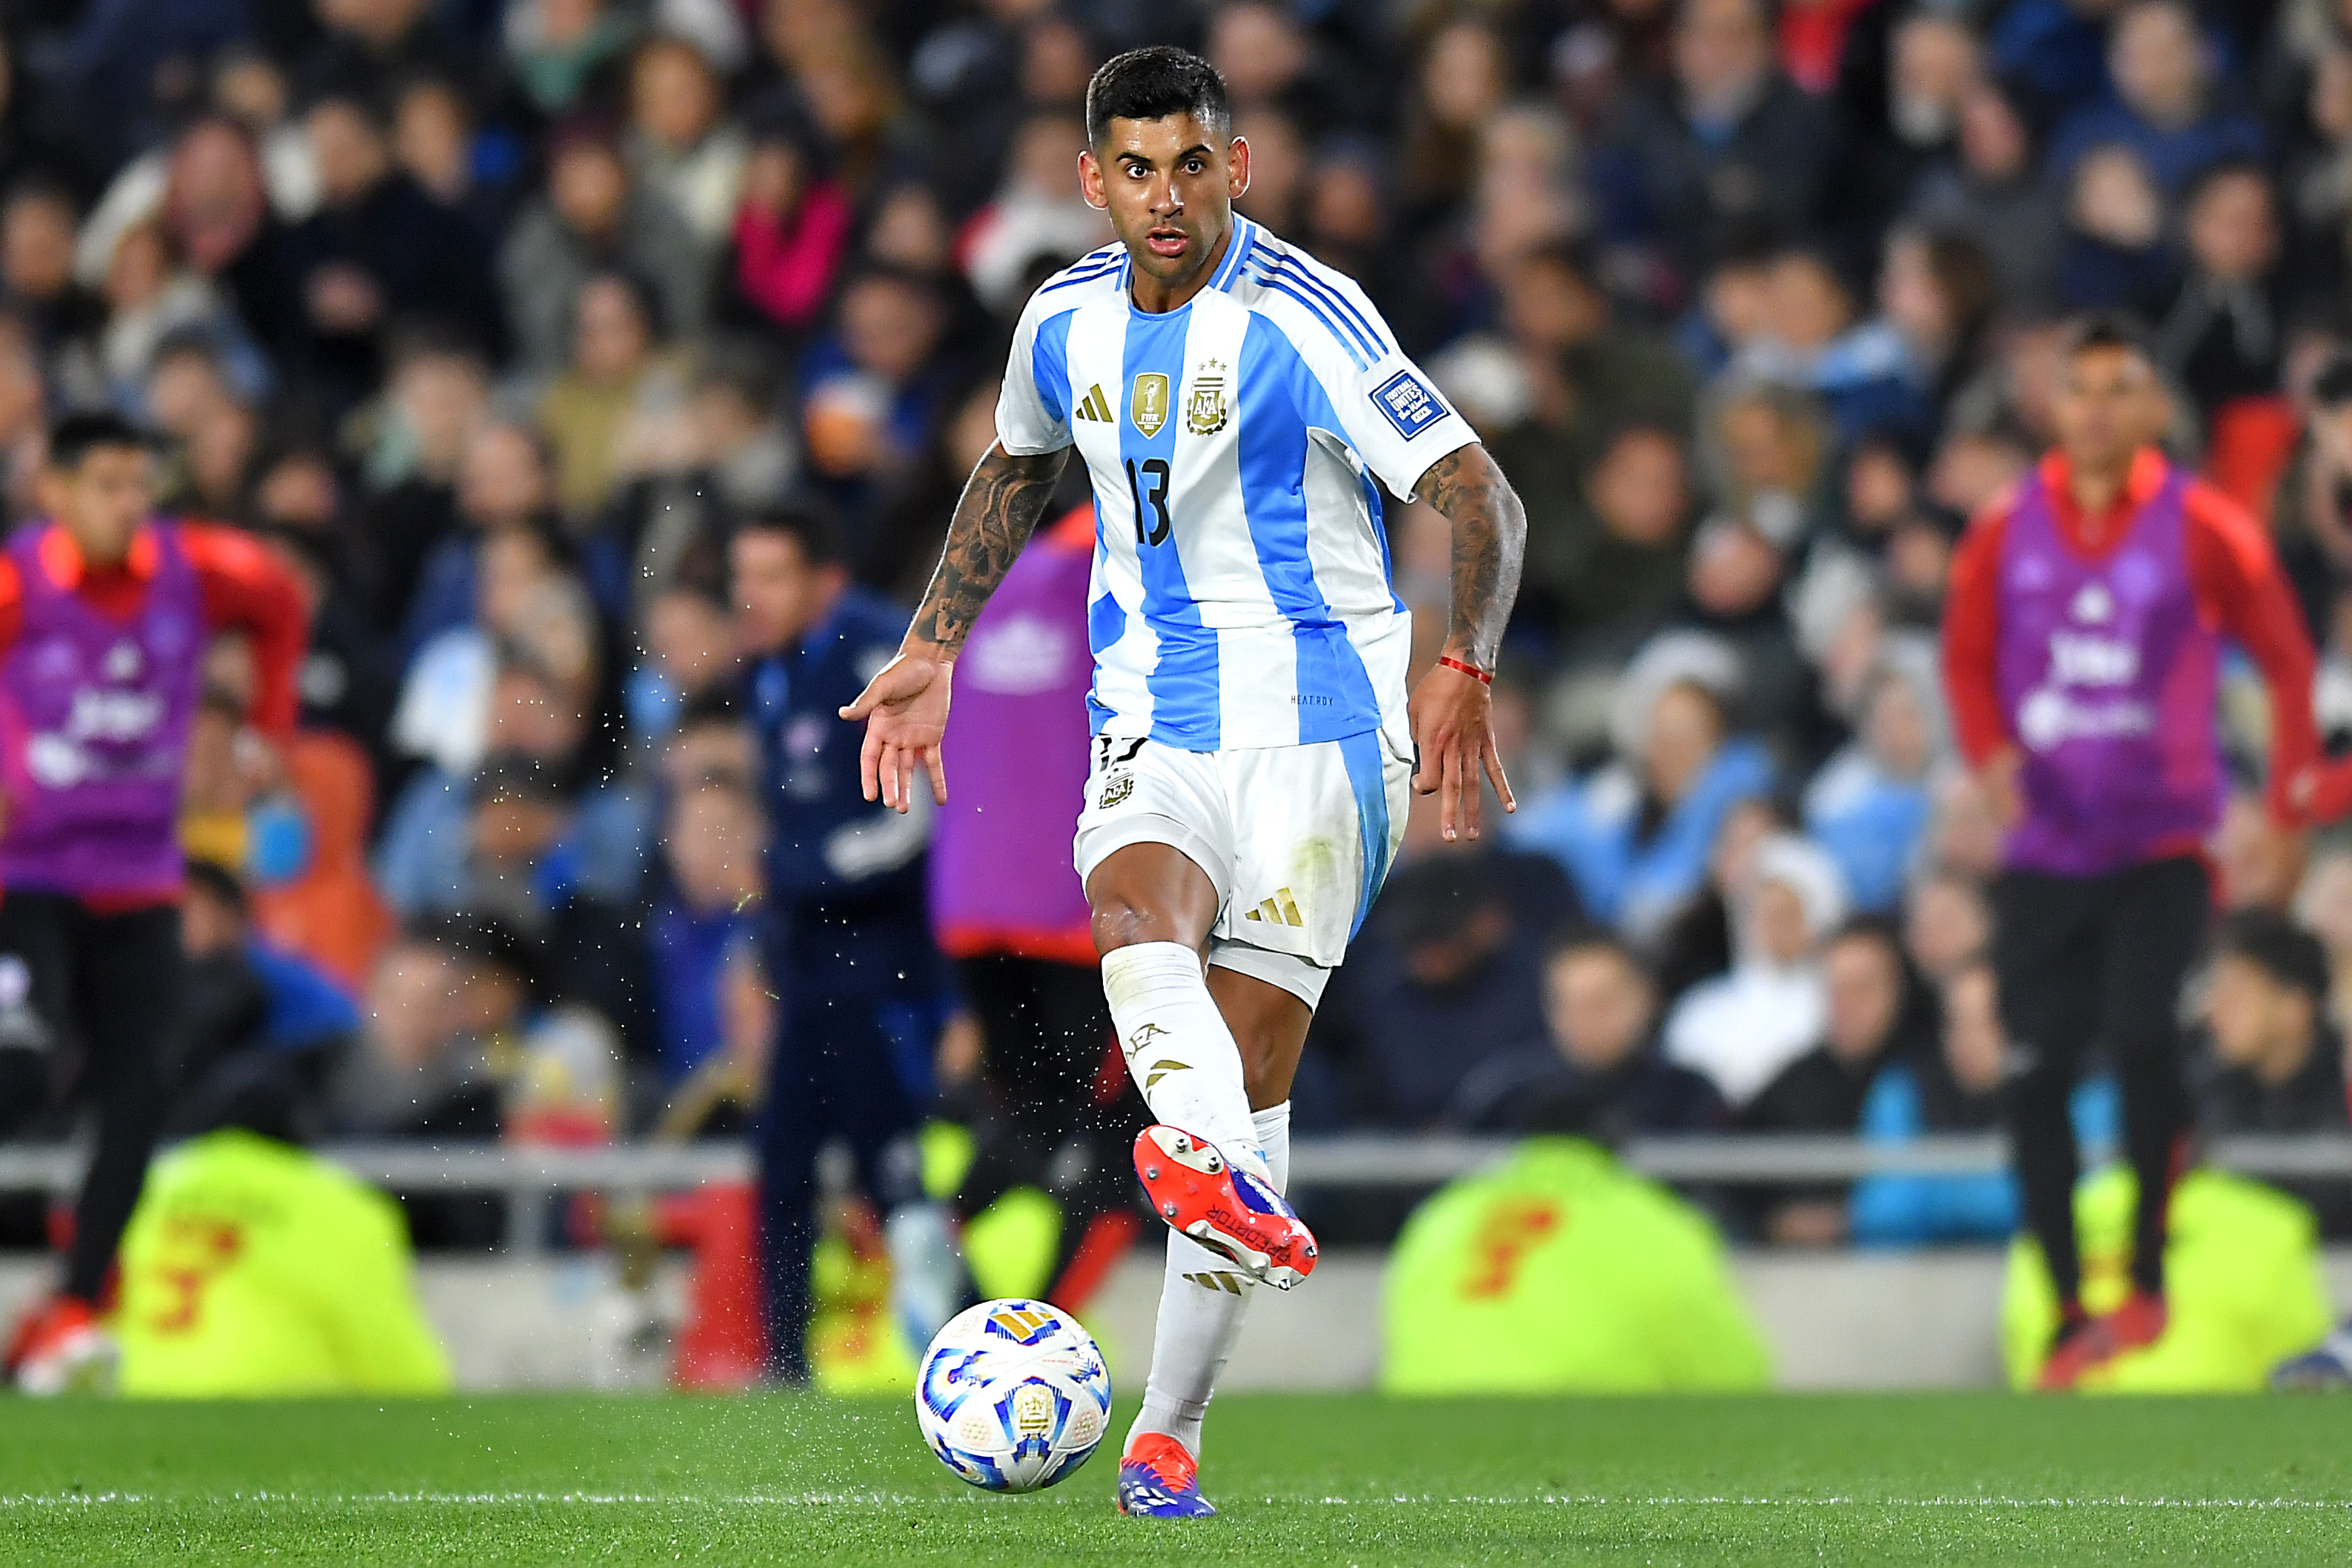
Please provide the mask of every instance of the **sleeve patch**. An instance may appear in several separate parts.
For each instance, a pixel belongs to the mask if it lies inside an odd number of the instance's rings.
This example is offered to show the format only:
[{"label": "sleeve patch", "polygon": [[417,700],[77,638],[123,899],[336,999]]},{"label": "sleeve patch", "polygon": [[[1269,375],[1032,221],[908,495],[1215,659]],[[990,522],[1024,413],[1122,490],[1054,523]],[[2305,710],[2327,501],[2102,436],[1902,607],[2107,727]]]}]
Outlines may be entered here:
[{"label": "sleeve patch", "polygon": [[1433,392],[1411,370],[1401,370],[1379,386],[1371,394],[1376,406],[1402,437],[1409,440],[1443,417],[1446,409]]}]

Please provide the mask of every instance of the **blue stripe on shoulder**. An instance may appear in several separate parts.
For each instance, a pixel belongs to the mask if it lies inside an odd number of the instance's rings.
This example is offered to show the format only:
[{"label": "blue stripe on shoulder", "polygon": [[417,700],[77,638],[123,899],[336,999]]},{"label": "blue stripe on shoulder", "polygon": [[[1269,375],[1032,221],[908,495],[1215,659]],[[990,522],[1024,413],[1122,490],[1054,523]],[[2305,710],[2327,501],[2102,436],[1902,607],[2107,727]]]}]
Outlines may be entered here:
[{"label": "blue stripe on shoulder", "polygon": [[1308,311],[1343,349],[1359,370],[1369,369],[1372,362],[1350,332],[1323,307],[1301,288],[1293,285],[1286,273],[1254,273],[1260,286],[1290,298]]},{"label": "blue stripe on shoulder", "polygon": [[1125,256],[1122,249],[1108,254],[1097,253],[1076,263],[1061,276],[1049,281],[1040,288],[1039,293],[1046,293],[1080,284],[1097,280],[1116,271]]},{"label": "blue stripe on shoulder", "polygon": [[1305,255],[1293,254],[1284,259],[1290,264],[1288,270],[1307,285],[1309,289],[1338,310],[1369,340],[1368,345],[1376,360],[1386,357],[1390,350],[1379,329],[1359,310],[1339,287],[1323,274],[1325,269]]},{"label": "blue stripe on shoulder", "polygon": [[[1220,644],[1216,629],[1205,625],[1187,580],[1180,550],[1183,534],[1175,518],[1176,496],[1165,494],[1172,526],[1160,542],[1136,546],[1143,588],[1142,614],[1158,640],[1158,652],[1145,683],[1152,697],[1151,738],[1190,751],[1213,751],[1221,745]],[[1121,384],[1131,391],[1114,412],[1119,420],[1120,458],[1132,493],[1141,495],[1147,531],[1157,522],[1150,497],[1171,485],[1176,442],[1183,422],[1164,407],[1160,425],[1149,437],[1134,423],[1132,390],[1141,376],[1156,373],[1163,378],[1162,393],[1171,406],[1183,382],[1184,353],[1192,312],[1180,310],[1158,315],[1132,314],[1125,336]]]},{"label": "blue stripe on shoulder", "polygon": [[1228,288],[1253,251],[1257,248],[1257,226],[1249,220],[1236,215],[1236,221],[1231,235],[1229,252],[1212,281],[1211,287],[1221,290]]},{"label": "blue stripe on shoulder", "polygon": [[1379,728],[1382,715],[1370,675],[1342,622],[1319,590],[1308,547],[1309,524],[1305,489],[1310,424],[1340,429],[1323,390],[1292,342],[1266,318],[1253,313],[1244,337],[1236,379],[1239,389],[1237,464],[1244,516],[1269,598],[1293,627],[1299,745],[1313,744]]}]

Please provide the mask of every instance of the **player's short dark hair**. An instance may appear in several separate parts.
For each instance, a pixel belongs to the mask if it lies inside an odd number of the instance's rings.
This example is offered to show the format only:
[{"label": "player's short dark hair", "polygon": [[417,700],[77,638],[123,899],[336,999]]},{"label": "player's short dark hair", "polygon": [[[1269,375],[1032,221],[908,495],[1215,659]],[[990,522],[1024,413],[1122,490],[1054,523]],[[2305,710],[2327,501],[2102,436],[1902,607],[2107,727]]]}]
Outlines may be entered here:
[{"label": "player's short dark hair", "polygon": [[1230,136],[1232,118],[1227,89],[1219,72],[1203,57],[1172,46],[1151,46],[1122,53],[1101,65],[1089,81],[1085,99],[1086,128],[1089,146],[1101,146],[1112,118],[1146,120],[1189,113],[1221,141]]},{"label": "player's short dark hair", "polygon": [[2287,917],[2269,909],[2251,908],[2232,912],[2221,921],[2215,940],[2216,956],[2234,957],[2254,965],[2278,985],[2305,994],[2317,1008],[2325,1006],[2331,988],[2331,971],[2326,950],[2317,937]]},{"label": "player's short dark hair", "polygon": [[810,503],[794,502],[755,509],[743,516],[734,529],[735,537],[758,533],[780,535],[793,538],[801,548],[805,562],[813,568],[842,562],[845,551],[840,527],[830,513]]},{"label": "player's short dark hair", "polygon": [[48,465],[66,472],[78,469],[92,450],[127,447],[146,450],[150,444],[147,436],[129,420],[112,412],[100,411],[72,413],[55,423],[48,434]]},{"label": "player's short dark hair", "polygon": [[2063,357],[2069,361],[2094,351],[2124,351],[2134,355],[2153,366],[2155,355],[2145,331],[2136,319],[2124,312],[2102,309],[2078,316],[2068,325],[2063,342]]}]

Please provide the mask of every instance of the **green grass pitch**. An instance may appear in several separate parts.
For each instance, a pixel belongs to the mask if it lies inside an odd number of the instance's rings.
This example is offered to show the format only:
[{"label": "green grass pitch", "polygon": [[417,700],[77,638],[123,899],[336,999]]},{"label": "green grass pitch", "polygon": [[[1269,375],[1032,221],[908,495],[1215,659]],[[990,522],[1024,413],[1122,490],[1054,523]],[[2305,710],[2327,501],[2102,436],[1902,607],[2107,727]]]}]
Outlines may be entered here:
[{"label": "green grass pitch", "polygon": [[1021,1563],[1806,1564],[2342,1563],[2352,1562],[2352,1399],[2040,1400],[1990,1396],[1414,1402],[1348,1396],[1229,1396],[1217,1402],[1203,1480],[1223,1518],[1173,1526],[1116,1518],[1108,1451],[1053,1492],[1009,1500],[970,1491],[929,1458],[904,1401],[508,1396],[429,1402],[149,1406],[92,1402],[0,1402],[0,1563]]}]

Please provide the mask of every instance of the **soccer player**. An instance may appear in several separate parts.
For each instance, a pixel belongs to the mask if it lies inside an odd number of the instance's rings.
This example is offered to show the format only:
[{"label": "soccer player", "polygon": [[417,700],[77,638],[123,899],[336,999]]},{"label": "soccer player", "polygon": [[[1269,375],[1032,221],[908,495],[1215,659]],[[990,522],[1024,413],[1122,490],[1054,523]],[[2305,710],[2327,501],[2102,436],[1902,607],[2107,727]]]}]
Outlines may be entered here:
[{"label": "soccer player", "polygon": [[[1944,632],[1944,671],[1958,740],[2007,826],[1992,946],[2002,1020],[2012,1051],[2005,1098],[2029,1224],[2046,1258],[2063,1312],[2040,1385],[2067,1389],[2087,1370],[2163,1333],[2166,1213],[2189,1122],[2178,1012],[2184,976],[2205,945],[2213,892],[2200,845],[2217,825],[2228,782],[2215,732],[2222,637],[2233,638],[2259,664],[2271,693],[2270,811],[2292,826],[2341,791],[2320,758],[2311,699],[2315,659],[2266,532],[2233,501],[2175,467],[2147,442],[2163,423],[2166,399],[2146,350],[2126,325],[2095,317],[2074,331],[2052,403],[2060,443],[2015,490],[1974,520],[1954,559]],[[2108,1052],[2123,1089],[2126,1148],[2138,1183],[2130,1295],[2116,1311],[2094,1320],[2084,1310],[2073,1198],[2079,1159],[2066,1105],[2085,1049],[2095,1040]]]},{"label": "soccer player", "polygon": [[[863,788],[904,811],[919,772],[940,800],[948,789],[940,749],[955,661],[976,616],[1032,533],[1074,444],[1089,470],[1098,515],[1087,623],[1094,656],[1092,770],[1075,843],[1108,1004],[1129,1066],[1156,1120],[1136,1142],[1138,1175],[1171,1230],[1150,1385],[1119,1470],[1120,1510],[1159,1518],[1210,1514],[1196,1477],[1202,1419],[1255,1285],[1296,1286],[1314,1266],[1314,1239],[1286,1201],[1289,1089],[1313,1009],[1380,884],[1403,830],[1408,788],[1438,794],[1443,838],[1477,837],[1482,771],[1512,806],[1491,728],[1488,685],[1519,574],[1526,520],[1518,501],[1470,429],[1402,353],[1360,287],[1231,210],[1250,182],[1250,156],[1215,70],[1181,49],[1151,47],[1112,58],[1089,83],[1080,187],[1118,237],[1041,286],[1018,325],[998,411],[998,439],[973,472],[952,519],[940,565],[894,660],[843,713],[866,721]],[[1435,507],[1453,526],[1453,604],[1443,655],[1406,703],[1409,617],[1389,588],[1377,482]]]},{"label": "soccer player", "polygon": [[55,1393],[104,1368],[113,1352],[97,1321],[99,1301],[164,1113],[184,1007],[178,814],[188,739],[208,637],[228,629],[248,635],[257,680],[250,719],[265,736],[283,737],[299,713],[295,677],[304,653],[308,612],[298,580],[255,540],[232,530],[153,517],[151,457],[141,434],[120,417],[96,413],[66,417],[53,430],[37,495],[47,520],[18,529],[0,559],[0,1022],[20,1064],[77,1040],[99,1108],[98,1143],[79,1199],[61,1290],[22,1319],[5,1359],[20,1388]]}]

